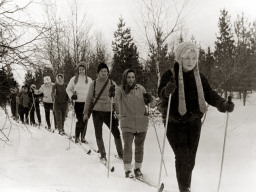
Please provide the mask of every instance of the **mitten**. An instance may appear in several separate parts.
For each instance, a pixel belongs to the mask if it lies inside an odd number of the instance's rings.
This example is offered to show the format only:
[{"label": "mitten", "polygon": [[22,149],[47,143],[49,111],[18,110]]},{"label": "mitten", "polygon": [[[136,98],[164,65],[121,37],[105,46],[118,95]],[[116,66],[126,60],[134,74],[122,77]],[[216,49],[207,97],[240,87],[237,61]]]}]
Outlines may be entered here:
[{"label": "mitten", "polygon": [[77,95],[74,95],[74,93],[71,97],[72,100],[77,100]]},{"label": "mitten", "polygon": [[115,95],[115,85],[111,85],[109,89],[109,97],[114,97]]},{"label": "mitten", "polygon": [[171,79],[167,84],[165,88],[165,96],[168,97],[169,97],[170,94],[173,94],[177,86],[176,87],[176,82],[174,78],[172,77]]},{"label": "mitten", "polygon": [[227,112],[232,112],[234,109],[234,103],[232,101],[229,101],[225,102],[225,108]]},{"label": "mitten", "polygon": [[148,93],[144,93],[143,95],[145,104],[147,105],[149,103],[153,100],[153,97]]}]

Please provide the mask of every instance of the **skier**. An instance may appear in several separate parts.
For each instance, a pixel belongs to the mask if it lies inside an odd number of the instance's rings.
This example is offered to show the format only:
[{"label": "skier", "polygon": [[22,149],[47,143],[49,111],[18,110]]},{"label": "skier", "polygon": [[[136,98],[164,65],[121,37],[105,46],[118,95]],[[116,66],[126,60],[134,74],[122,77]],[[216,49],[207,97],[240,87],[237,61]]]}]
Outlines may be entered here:
[{"label": "skier", "polygon": [[159,97],[163,100],[162,104],[163,110],[164,108],[163,118],[166,118],[168,98],[171,97],[171,105],[168,118],[167,133],[167,138],[173,150],[175,155],[176,175],[180,192],[191,192],[191,185],[192,171],[194,167],[201,129],[201,119],[206,111],[207,110],[205,101],[210,105],[214,106],[221,112],[232,112],[234,108],[234,102],[228,102],[222,98],[214,91],[212,89],[203,74],[199,73],[198,64],[198,60],[199,52],[197,47],[195,44],[187,42],[182,42],[176,49],[175,54],[174,75],[171,70],[166,71],[162,76],[158,90]]},{"label": "skier", "polygon": [[[29,111],[30,101],[28,93],[29,87],[30,86],[26,85],[23,88],[23,92],[21,93],[20,100],[20,104],[22,105],[21,116],[21,120],[23,124],[29,124],[29,118],[28,120]],[[25,118],[24,120],[24,116],[25,114]]]},{"label": "skier", "polygon": [[68,96],[66,92],[66,88],[67,86],[68,85],[64,84],[64,78],[62,74],[58,74],[56,77],[56,83],[53,85],[52,90],[52,95],[54,102],[54,106],[53,106],[56,119],[57,125],[59,132],[60,135],[64,135],[65,134],[64,129],[64,123],[66,116],[66,112],[68,104]]},{"label": "skier", "polygon": [[91,78],[87,76],[87,70],[86,63],[84,62],[80,62],[77,67],[76,70],[76,75],[70,79],[70,80],[66,89],[66,91],[70,99],[75,102],[74,107],[75,112],[77,120],[76,124],[75,135],[75,142],[78,143],[79,141],[79,137],[81,137],[81,142],[84,143],[88,143],[86,142],[85,137],[87,129],[87,122],[83,122],[83,112],[86,99],[89,88],[90,83],[93,82]]},{"label": "skier", "polygon": [[16,119],[18,118],[16,113],[17,101],[16,99],[18,95],[17,96],[18,90],[15,86],[14,88],[11,88],[10,91],[11,92],[10,96],[10,100],[11,110],[12,116],[15,120]]},{"label": "skier", "polygon": [[23,107],[21,98],[23,97],[21,97],[23,92],[24,92],[24,87],[26,86],[23,85],[18,93],[18,113],[21,121],[23,114],[24,116],[23,111]]},{"label": "skier", "polygon": [[[44,79],[44,84],[42,84],[40,88],[38,93],[41,94],[43,94],[43,101],[45,112],[45,117],[47,125],[46,129],[51,130],[50,112],[50,110],[53,110],[53,106],[52,93],[53,82],[52,84],[50,76],[45,76]],[[53,112],[54,121],[54,125],[55,129],[57,128],[56,121],[56,119],[54,114]]]},{"label": "skier", "polygon": [[30,87],[30,89],[29,94],[31,107],[30,108],[30,121],[31,125],[36,125],[35,120],[34,114],[36,110],[36,113],[38,121],[39,127],[41,124],[41,118],[39,102],[39,97],[43,95],[38,93],[40,92],[37,90],[36,89],[36,85],[34,84],[33,83]]},{"label": "skier", "polygon": [[[108,79],[109,74],[109,70],[108,66],[104,63],[100,63],[97,70],[98,74],[98,78],[91,83],[89,89],[85,105],[84,112],[84,120],[87,122],[91,111],[92,111],[92,116],[95,130],[96,140],[99,151],[101,155],[101,160],[106,160],[106,155],[104,143],[102,135],[102,127],[104,122],[110,129],[111,105],[111,101],[109,95],[109,89],[111,85],[116,85],[114,81]],[[120,132],[118,128],[118,120],[112,115],[112,134],[113,134],[117,152],[119,157],[122,158],[123,156],[123,150]],[[102,89],[102,93],[98,99],[92,110],[90,108],[92,102],[93,103],[101,91]]]},{"label": "skier", "polygon": [[115,102],[118,102],[119,109],[117,111],[117,115],[121,120],[121,127],[124,144],[123,159],[125,173],[125,177],[130,178],[134,177],[132,171],[132,163],[131,165],[133,153],[132,148],[133,140],[135,144],[135,157],[134,174],[136,178],[141,179],[143,178],[143,174],[141,173],[141,169],[143,160],[144,150],[144,142],[146,137],[148,126],[149,120],[146,106],[150,103],[151,107],[154,107],[156,102],[153,96],[146,92],[145,88],[141,85],[136,83],[136,78],[135,71],[131,69],[124,70],[122,81],[122,85],[116,89]]}]

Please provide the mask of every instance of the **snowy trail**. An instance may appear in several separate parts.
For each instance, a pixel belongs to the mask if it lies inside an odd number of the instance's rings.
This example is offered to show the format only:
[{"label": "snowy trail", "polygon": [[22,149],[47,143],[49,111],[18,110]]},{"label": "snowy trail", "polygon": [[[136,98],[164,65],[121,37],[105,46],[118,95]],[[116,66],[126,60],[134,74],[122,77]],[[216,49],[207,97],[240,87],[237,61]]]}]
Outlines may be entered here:
[{"label": "snowy trail", "polygon": [[[92,151],[91,155],[87,155],[80,147],[71,142],[71,150],[66,150],[70,142],[64,136],[60,136],[57,132],[51,133],[42,128],[41,129],[12,122],[6,121],[6,133],[11,126],[10,140],[4,147],[4,143],[0,140],[0,192],[22,191],[27,192],[79,192],[83,191],[98,192],[108,191],[121,192],[132,191],[139,192],[144,191],[151,192],[156,191],[155,187],[150,187],[144,184],[124,178],[123,163],[114,157],[116,153],[113,137],[111,140],[111,164],[115,165],[115,170],[107,179],[107,170],[99,161],[98,154]],[[255,117],[256,107],[256,96],[254,93],[249,100],[250,105],[244,107],[239,100],[234,100],[236,107],[234,112],[229,115],[229,123],[221,187],[221,192],[230,192],[253,191],[256,187],[255,181],[256,177],[256,121]],[[210,106],[205,122],[203,126],[194,170],[192,180],[192,191],[199,192],[215,192],[217,191],[221,160],[226,114],[220,113],[215,109]],[[145,143],[145,153],[142,171],[147,179],[156,185],[158,181],[160,162],[160,152],[158,146],[154,128],[151,122]],[[178,187],[175,174],[175,162],[173,153],[167,140],[165,150],[165,162],[168,174],[167,177],[163,168],[162,179],[165,185],[165,190],[173,192],[178,191]],[[96,148],[95,136],[93,127],[92,120],[90,119],[86,138],[91,145]],[[164,128],[162,124],[156,124],[157,131],[161,146],[163,138]],[[106,149],[108,149],[108,139],[109,133],[108,128],[104,126],[103,135]],[[69,135],[71,124],[71,111],[65,124],[65,130]],[[1,111],[0,123],[2,128],[5,121],[5,117]],[[44,122],[44,111],[41,107],[42,122]],[[73,124],[73,135],[75,121]]]}]

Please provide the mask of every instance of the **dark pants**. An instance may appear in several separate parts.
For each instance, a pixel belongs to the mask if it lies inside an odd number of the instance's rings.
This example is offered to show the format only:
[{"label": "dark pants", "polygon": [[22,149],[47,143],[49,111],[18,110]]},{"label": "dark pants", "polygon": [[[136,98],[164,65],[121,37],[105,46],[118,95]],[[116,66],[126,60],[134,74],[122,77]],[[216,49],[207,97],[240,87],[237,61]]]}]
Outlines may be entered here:
[{"label": "dark pants", "polygon": [[75,102],[75,107],[74,107],[77,120],[76,124],[75,137],[78,138],[81,136],[81,139],[85,139],[84,138],[86,134],[87,128],[87,121],[83,121],[83,115],[84,107],[85,103],[83,102]]},{"label": "dark pants", "polygon": [[22,119],[23,111],[23,107],[20,103],[18,106],[18,111],[20,119]]},{"label": "dark pants", "polygon": [[[51,128],[50,114],[50,110],[53,110],[53,103],[45,103],[44,101],[43,105],[44,104],[45,113],[45,117],[47,124],[48,128]],[[56,122],[55,115],[53,112],[54,120],[54,125],[56,129]]]},{"label": "dark pants", "polygon": [[176,175],[180,191],[181,192],[189,192],[190,190],[192,173],[195,163],[196,154],[200,137],[201,129],[201,121],[202,120],[198,119],[196,120],[191,122],[183,123],[168,123],[167,136],[169,142],[174,152],[175,156]]},{"label": "dark pants", "polygon": [[27,107],[22,107],[22,110],[20,111],[20,115],[22,123],[24,123],[28,124],[29,122],[28,118],[29,112],[29,108]]},{"label": "dark pants", "polygon": [[40,109],[39,102],[35,102],[34,105],[35,103],[35,107],[32,103],[30,114],[30,122],[31,124],[35,124],[35,120],[34,113],[36,110],[36,114],[38,119],[38,123],[41,124],[41,120]]},{"label": "dark pants", "polygon": [[54,109],[54,111],[56,119],[57,126],[59,131],[64,131],[64,124],[66,116],[67,104],[68,103],[64,103],[60,104],[55,104]]},{"label": "dark pants", "polygon": [[17,113],[16,115],[16,101],[14,100],[15,101],[11,101],[11,108],[12,116],[15,117],[16,117]]},{"label": "dark pants", "polygon": [[[97,145],[99,150],[102,155],[105,154],[106,154],[103,140],[102,133],[102,127],[104,122],[110,129],[110,112],[93,111],[92,114],[95,131]],[[114,137],[115,141],[116,149],[118,153],[118,155],[122,155],[123,151],[123,149],[121,139],[120,132],[118,128],[118,120],[113,117],[115,116],[112,116],[112,130],[111,132]]]}]

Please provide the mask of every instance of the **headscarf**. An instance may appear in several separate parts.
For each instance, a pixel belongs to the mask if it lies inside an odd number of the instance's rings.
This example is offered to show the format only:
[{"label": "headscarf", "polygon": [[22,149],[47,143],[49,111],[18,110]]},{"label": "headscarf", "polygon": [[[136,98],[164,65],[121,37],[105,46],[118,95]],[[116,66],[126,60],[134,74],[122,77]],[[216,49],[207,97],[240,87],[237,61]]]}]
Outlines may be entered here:
[{"label": "headscarf", "polygon": [[136,78],[136,74],[134,70],[132,69],[126,69],[123,74],[122,79],[122,86],[126,94],[129,94],[131,90],[135,87],[136,83],[136,79],[134,82],[131,86],[127,83],[127,77],[128,73],[133,72],[135,75]]}]

